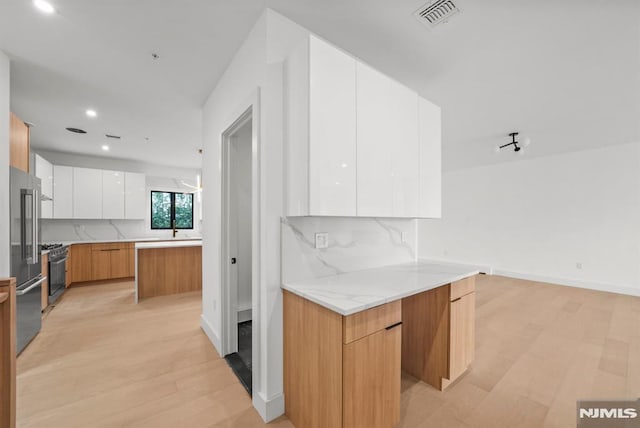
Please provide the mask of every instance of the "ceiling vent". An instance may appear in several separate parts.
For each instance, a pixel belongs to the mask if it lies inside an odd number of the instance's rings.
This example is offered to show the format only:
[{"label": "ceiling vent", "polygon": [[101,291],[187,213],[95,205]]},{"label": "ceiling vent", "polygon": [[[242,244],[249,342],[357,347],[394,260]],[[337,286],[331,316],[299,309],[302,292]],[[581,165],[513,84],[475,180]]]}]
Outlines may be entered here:
[{"label": "ceiling vent", "polygon": [[450,0],[433,0],[423,6],[414,13],[414,16],[422,23],[426,26],[431,29],[435,28],[439,24],[448,22],[450,18],[460,12],[460,10],[454,2]]}]

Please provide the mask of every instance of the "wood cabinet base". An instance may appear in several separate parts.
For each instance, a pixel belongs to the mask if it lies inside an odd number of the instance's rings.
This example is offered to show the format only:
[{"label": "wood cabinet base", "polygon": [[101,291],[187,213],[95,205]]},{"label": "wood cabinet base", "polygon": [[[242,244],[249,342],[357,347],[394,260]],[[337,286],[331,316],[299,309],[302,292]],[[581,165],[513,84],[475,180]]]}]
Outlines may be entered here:
[{"label": "wood cabinet base", "polygon": [[158,296],[169,295],[202,290],[202,246],[192,247],[174,247],[160,248],[138,249],[138,270],[137,283],[139,299]]},{"label": "wood cabinet base", "polygon": [[402,369],[438,389],[442,391],[466,371],[474,358],[475,334],[475,276],[454,283],[402,299],[403,334],[402,339]]},{"label": "wood cabinet base", "polygon": [[0,428],[14,428],[16,425],[16,299],[15,278],[0,280]]},{"label": "wood cabinet base", "polygon": [[400,394],[401,390],[400,343],[402,337],[400,321],[400,301],[394,302],[348,316],[344,316],[284,290],[284,372],[285,412],[294,425],[300,427],[345,427],[389,428],[394,426],[400,421]]}]

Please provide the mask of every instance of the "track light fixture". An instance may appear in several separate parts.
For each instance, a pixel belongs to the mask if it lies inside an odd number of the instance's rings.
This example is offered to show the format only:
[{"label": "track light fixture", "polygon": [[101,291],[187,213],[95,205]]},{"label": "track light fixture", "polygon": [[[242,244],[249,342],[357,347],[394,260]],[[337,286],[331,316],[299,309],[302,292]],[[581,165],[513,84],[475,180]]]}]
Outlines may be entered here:
[{"label": "track light fixture", "polygon": [[517,132],[513,132],[508,135],[512,137],[512,141],[509,143],[499,146],[498,151],[503,148],[513,145],[514,147],[514,151],[518,153],[521,149],[521,147],[517,145],[519,144],[516,140],[516,136],[520,134]]}]

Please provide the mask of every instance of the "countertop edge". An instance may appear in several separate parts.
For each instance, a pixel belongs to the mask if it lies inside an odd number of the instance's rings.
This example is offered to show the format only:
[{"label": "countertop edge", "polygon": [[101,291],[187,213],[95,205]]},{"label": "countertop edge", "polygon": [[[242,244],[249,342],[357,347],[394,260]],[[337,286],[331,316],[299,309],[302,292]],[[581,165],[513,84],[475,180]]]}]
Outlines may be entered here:
[{"label": "countertop edge", "polygon": [[197,247],[202,246],[202,240],[183,240],[181,241],[170,241],[148,242],[136,242],[134,247],[137,252],[137,250],[152,249],[170,248],[193,247]]}]

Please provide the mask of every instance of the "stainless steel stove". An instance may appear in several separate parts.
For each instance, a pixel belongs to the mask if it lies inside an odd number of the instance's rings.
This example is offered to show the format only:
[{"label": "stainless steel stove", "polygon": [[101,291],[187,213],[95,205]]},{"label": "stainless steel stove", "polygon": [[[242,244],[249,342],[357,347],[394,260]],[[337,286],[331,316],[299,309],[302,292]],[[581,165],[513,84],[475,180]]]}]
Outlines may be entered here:
[{"label": "stainless steel stove", "polygon": [[60,296],[64,292],[66,283],[66,263],[68,256],[68,246],[60,243],[47,243],[41,245],[42,250],[48,250],[49,252],[49,304],[55,303]]}]

